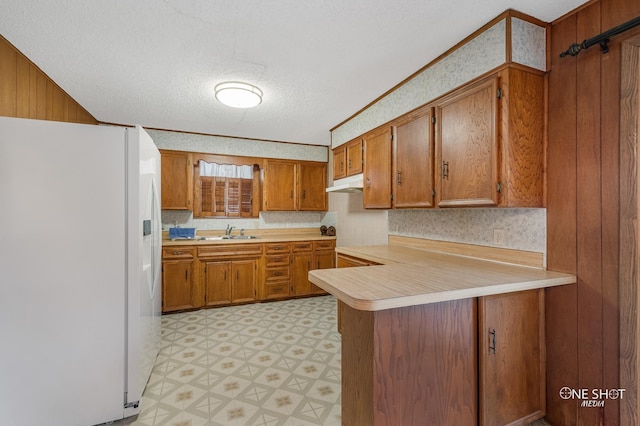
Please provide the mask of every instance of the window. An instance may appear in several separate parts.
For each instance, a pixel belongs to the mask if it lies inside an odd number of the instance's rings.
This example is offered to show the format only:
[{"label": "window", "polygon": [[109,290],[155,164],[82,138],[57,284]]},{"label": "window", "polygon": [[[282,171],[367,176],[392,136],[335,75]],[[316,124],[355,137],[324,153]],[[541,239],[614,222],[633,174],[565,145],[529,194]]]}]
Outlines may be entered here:
[{"label": "window", "polygon": [[199,160],[197,164],[195,176],[196,184],[194,217],[257,217],[258,208],[254,208],[254,193],[257,192],[256,185],[259,181],[259,165],[251,165],[221,164]]}]

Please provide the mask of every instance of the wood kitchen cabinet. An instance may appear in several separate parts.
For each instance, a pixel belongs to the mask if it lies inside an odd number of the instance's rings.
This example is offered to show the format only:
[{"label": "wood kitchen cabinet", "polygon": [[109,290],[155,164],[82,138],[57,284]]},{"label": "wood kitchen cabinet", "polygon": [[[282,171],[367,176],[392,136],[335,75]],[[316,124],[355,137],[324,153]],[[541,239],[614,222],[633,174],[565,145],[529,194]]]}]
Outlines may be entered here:
[{"label": "wood kitchen cabinet", "polygon": [[478,333],[479,355],[480,425],[489,426],[511,424],[527,424],[543,417],[546,411],[545,377],[544,316],[544,290],[540,289],[478,298]]},{"label": "wood kitchen cabinet", "polygon": [[204,293],[204,306],[209,307],[223,305],[246,303],[255,301],[257,266],[257,259],[237,259],[235,260],[214,261],[208,260],[201,262]]},{"label": "wood kitchen cabinet", "polygon": [[363,172],[363,145],[362,138],[357,138],[338,147],[333,150],[333,179],[335,180],[358,174]]},{"label": "wood kitchen cabinet", "polygon": [[326,269],[335,267],[335,240],[328,240],[326,241],[314,241],[296,242],[292,243],[292,272],[291,295],[302,296],[316,294],[327,294],[322,289],[309,281],[308,276],[309,271],[315,269]]},{"label": "wood kitchen cabinet", "polygon": [[421,108],[405,116],[394,123],[395,135],[393,139],[392,166],[392,172],[393,180],[392,184],[393,202],[393,208],[404,208],[415,207],[424,208],[433,206],[434,190],[433,157],[434,152],[433,145],[433,110],[430,105]]},{"label": "wood kitchen cabinet", "polygon": [[542,207],[543,184],[544,75],[508,67],[495,74],[464,87],[436,102],[436,135],[435,148],[436,202],[439,207],[487,206],[522,207]]},{"label": "wood kitchen cabinet", "polygon": [[254,302],[256,298],[256,289],[258,273],[258,262],[262,255],[262,244],[231,244],[227,245],[215,245],[198,247],[198,258],[200,262],[201,287],[203,290],[202,305],[207,307]]},{"label": "wood kitchen cabinet", "polygon": [[268,211],[295,211],[297,206],[296,194],[297,162],[285,160],[266,160],[264,170],[263,193],[264,206],[263,210]]},{"label": "wood kitchen cabinet", "polygon": [[[525,425],[543,417],[546,413],[544,288],[375,311],[360,311],[338,300],[338,325],[343,341],[342,369],[343,373],[343,424],[385,425],[390,424],[477,425],[492,426],[511,424]],[[376,264],[368,260],[337,253],[337,267],[355,267]],[[418,342],[430,342],[427,346]],[[402,366],[395,361],[402,360]]]},{"label": "wood kitchen cabinet", "polygon": [[327,207],[327,196],[325,190],[327,184],[326,173],[326,163],[283,160],[270,160],[265,160],[263,193],[264,195],[264,211],[325,211]]},{"label": "wood kitchen cabinet", "polygon": [[169,210],[193,210],[193,167],[192,154],[188,152],[160,150],[161,156],[161,183],[162,187],[161,204],[162,209]]},{"label": "wood kitchen cabinet", "polygon": [[291,244],[284,242],[282,243],[270,243],[265,245],[263,281],[260,287],[259,294],[259,300],[281,299],[290,296],[291,270]]},{"label": "wood kitchen cabinet", "polygon": [[327,167],[326,163],[307,162],[300,162],[298,165],[298,186],[297,190],[298,194],[298,206],[297,210],[304,211],[327,211],[327,195],[325,190],[327,185]]},{"label": "wood kitchen cabinet", "polygon": [[164,313],[169,312],[192,309],[200,307],[200,294],[195,273],[195,248],[191,247],[173,247],[169,248],[163,248],[162,261],[162,310]]},{"label": "wood kitchen cabinet", "polygon": [[347,176],[346,157],[346,145],[342,145],[332,150],[333,156],[333,179],[335,180],[343,178]]},{"label": "wood kitchen cabinet", "polygon": [[372,208],[389,209],[392,205],[392,190],[391,177],[392,169],[391,165],[392,145],[392,135],[391,126],[385,126],[365,135],[363,139],[364,153],[364,177],[363,200],[364,208]]}]

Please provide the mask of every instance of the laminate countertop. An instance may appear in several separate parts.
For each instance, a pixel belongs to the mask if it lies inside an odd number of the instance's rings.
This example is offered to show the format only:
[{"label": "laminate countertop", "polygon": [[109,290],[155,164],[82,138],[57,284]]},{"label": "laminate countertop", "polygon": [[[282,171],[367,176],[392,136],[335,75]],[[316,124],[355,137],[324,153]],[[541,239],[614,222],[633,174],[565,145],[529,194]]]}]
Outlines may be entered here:
[{"label": "laminate countertop", "polygon": [[[239,238],[223,238],[223,234],[205,231],[197,233],[197,238],[191,239],[187,239],[181,238],[173,240],[168,238],[167,232],[163,232],[162,247],[180,246],[193,246],[208,245],[231,244],[252,244],[275,243],[288,242],[311,241],[326,241],[335,240],[336,236],[326,236],[322,235],[318,232],[293,232],[289,233],[285,231],[279,232],[266,232],[246,230],[244,235],[251,235],[257,238],[247,238],[243,239]],[[238,236],[238,232],[234,230],[233,235]],[[209,238],[207,239],[199,239],[201,238]]]},{"label": "laminate countertop", "polygon": [[402,246],[392,245],[378,245],[380,246],[338,247],[335,252],[379,263],[379,265],[309,271],[309,280],[356,310],[373,311],[513,292],[576,283],[575,275],[550,271],[542,269]]}]

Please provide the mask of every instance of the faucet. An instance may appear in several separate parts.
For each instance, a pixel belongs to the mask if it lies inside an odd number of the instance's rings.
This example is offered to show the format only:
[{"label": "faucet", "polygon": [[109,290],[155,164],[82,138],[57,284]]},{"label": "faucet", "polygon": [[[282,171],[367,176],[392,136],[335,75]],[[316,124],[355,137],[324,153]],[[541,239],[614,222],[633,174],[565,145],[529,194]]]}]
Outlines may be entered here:
[{"label": "faucet", "polygon": [[226,235],[229,236],[231,235],[231,232],[234,228],[234,226],[229,226],[229,225],[228,223],[225,233],[226,231]]}]

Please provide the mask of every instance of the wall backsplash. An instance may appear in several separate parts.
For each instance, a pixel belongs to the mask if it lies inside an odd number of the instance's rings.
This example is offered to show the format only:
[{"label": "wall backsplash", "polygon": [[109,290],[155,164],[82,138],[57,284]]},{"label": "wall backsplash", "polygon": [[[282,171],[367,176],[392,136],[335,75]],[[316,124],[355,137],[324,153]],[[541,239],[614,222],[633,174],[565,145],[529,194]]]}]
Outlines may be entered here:
[{"label": "wall backsplash", "polygon": [[163,229],[167,229],[176,225],[183,227],[192,227],[202,230],[223,230],[229,225],[239,229],[265,229],[288,228],[320,228],[321,225],[330,226],[336,226],[337,219],[335,212],[260,212],[259,218],[253,219],[244,218],[242,219],[236,218],[194,219],[192,212],[188,211],[166,210],[162,210],[162,217]]},{"label": "wall backsplash", "polygon": [[[395,235],[425,238],[437,240],[507,248],[546,253],[546,209],[540,208],[468,208],[462,209],[402,210],[389,210],[389,233]],[[494,233],[495,228],[503,229],[505,233],[505,244],[501,246],[493,243]]]}]

